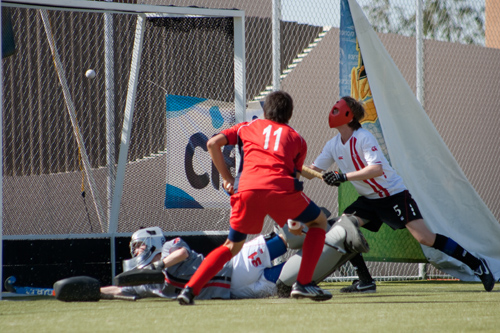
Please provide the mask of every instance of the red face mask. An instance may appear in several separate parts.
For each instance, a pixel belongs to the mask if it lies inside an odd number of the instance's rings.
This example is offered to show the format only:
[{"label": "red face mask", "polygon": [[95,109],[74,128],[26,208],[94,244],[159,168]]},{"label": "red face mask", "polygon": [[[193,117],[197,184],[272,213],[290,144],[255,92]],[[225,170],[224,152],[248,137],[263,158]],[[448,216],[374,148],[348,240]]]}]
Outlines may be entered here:
[{"label": "red face mask", "polygon": [[[329,114],[329,124],[330,128],[335,128],[348,123],[353,119],[353,113],[345,100],[342,99],[336,103],[333,107]],[[338,112],[335,111],[338,110]]]}]

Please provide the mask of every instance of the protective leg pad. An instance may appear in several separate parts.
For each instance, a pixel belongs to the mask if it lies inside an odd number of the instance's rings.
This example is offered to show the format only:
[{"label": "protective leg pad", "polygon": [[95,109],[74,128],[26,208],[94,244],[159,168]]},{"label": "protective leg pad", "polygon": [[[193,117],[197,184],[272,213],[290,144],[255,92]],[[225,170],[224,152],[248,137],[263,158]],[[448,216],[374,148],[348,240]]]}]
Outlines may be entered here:
[{"label": "protective leg pad", "polygon": [[100,282],[96,279],[86,276],[77,276],[60,280],[54,283],[53,287],[54,289],[56,299],[67,302],[80,302],[99,301],[101,297],[100,288]]},{"label": "protective leg pad", "polygon": [[[318,283],[330,275],[356,254],[352,253],[342,254],[331,247],[327,245],[325,245],[313,275],[313,281]],[[296,281],[302,257],[302,249],[289,258],[283,267],[278,281],[288,286],[292,286],[295,281]]]},{"label": "protective leg pad", "polygon": [[342,215],[340,218],[332,227],[339,226],[343,227],[346,231],[346,237],[345,241],[346,249],[352,252],[361,253],[365,253],[369,252],[369,245],[361,231],[357,219],[353,216]]},{"label": "protective leg pad", "polygon": [[134,286],[146,284],[160,284],[165,282],[165,276],[161,270],[141,269],[136,268],[129,271],[124,272],[114,277],[114,284],[118,286]]},{"label": "protective leg pad", "polygon": [[301,249],[306,235],[302,235],[298,236],[294,235],[290,232],[287,224],[285,224],[282,229],[282,234],[284,237],[289,249]]}]

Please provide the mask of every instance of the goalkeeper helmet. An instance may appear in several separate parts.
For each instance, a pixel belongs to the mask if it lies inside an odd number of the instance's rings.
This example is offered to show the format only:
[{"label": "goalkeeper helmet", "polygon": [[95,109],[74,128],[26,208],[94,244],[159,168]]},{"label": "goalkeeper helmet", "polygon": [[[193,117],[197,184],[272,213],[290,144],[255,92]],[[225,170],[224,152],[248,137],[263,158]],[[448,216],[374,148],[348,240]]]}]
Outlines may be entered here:
[{"label": "goalkeeper helmet", "polygon": [[351,122],[354,117],[354,115],[346,101],[344,99],[340,99],[333,107],[329,114],[329,128],[335,128],[348,123]]},{"label": "goalkeeper helmet", "polygon": [[158,254],[162,252],[162,248],[166,240],[161,229],[158,227],[148,227],[150,228],[140,229],[133,234],[129,245],[132,258],[128,260],[123,260],[123,272],[136,268],[142,268],[151,263],[154,257]]}]

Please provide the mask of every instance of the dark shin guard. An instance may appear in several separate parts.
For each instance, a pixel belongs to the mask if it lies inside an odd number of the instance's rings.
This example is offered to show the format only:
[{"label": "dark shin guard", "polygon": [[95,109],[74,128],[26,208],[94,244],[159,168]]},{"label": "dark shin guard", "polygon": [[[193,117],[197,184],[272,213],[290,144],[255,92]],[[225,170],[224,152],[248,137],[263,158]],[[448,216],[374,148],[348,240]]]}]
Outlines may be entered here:
[{"label": "dark shin guard", "polygon": [[351,264],[353,265],[356,270],[357,273],[360,280],[368,283],[373,281],[373,279],[371,275],[361,254],[358,253],[357,255],[350,259]]},{"label": "dark shin guard", "polygon": [[461,246],[452,239],[448,237],[444,236],[440,234],[436,234],[436,239],[432,247],[443,252],[448,255],[464,263],[469,266],[472,270],[476,270],[481,263],[479,259],[471,254]]}]

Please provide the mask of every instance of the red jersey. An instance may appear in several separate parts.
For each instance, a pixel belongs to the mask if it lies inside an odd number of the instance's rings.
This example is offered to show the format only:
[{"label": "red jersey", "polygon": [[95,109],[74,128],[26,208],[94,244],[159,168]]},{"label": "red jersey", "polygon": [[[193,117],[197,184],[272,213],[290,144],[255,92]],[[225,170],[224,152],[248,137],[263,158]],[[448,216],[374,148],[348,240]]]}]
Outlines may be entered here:
[{"label": "red jersey", "polygon": [[265,119],[257,119],[251,122],[243,122],[221,132],[227,138],[229,146],[238,144],[241,158],[241,162],[235,182],[235,190],[239,191],[264,189],[271,190],[291,191],[295,189],[295,171],[301,171],[307,152],[307,145],[304,139],[292,128],[288,125]]}]

